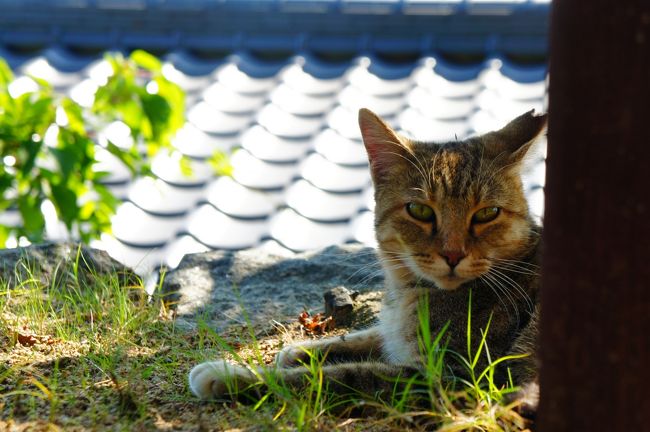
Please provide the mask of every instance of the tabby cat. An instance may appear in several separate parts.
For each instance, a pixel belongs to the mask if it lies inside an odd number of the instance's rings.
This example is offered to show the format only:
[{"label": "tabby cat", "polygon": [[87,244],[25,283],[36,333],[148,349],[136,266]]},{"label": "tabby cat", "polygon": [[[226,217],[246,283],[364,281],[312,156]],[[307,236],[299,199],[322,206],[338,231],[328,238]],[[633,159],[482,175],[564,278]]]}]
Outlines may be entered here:
[{"label": "tabby cat", "polygon": [[[370,110],[362,109],[359,114],[359,122],[375,188],[375,229],[379,248],[378,253],[385,275],[384,305],[377,326],[343,336],[310,341],[284,348],[277,356],[277,372],[287,385],[297,388],[304,386],[306,370],[302,363],[309,360],[306,350],[326,356],[321,370],[331,392],[345,393],[357,389],[376,397],[393,392],[397,381],[421,374],[423,365],[418,344],[418,304],[427,300],[431,333],[434,337],[445,325],[449,351],[467,353],[467,318],[471,295],[472,346],[477,347],[490,319],[487,342],[492,360],[510,354],[526,354],[530,356],[508,362],[498,371],[496,381],[505,382],[509,372],[514,382],[528,388],[529,404],[535,404],[537,368],[537,325],[539,289],[540,229],[530,215],[521,180],[522,162],[532,144],[545,129],[547,117],[528,111],[499,130],[465,140],[440,143],[419,142],[400,136]],[[189,374],[190,389],[201,398],[224,398],[259,391],[264,385],[264,368],[255,371],[218,360],[197,365]],[[465,368],[448,355],[450,373],[463,376]]]}]

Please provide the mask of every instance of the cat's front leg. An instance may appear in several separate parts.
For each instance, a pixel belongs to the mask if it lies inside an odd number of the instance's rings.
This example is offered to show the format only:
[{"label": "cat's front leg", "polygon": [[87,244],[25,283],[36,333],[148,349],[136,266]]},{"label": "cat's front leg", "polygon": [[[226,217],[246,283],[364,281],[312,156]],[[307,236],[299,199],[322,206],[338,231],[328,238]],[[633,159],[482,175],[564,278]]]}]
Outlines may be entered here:
[{"label": "cat's front leg", "polygon": [[403,392],[418,385],[418,381],[413,381],[421,371],[412,365],[396,365],[374,361],[341,363],[323,366],[316,372],[305,367],[285,368],[276,369],[263,367],[257,368],[255,372],[243,366],[234,365],[223,360],[201,363],[191,370],[188,382],[193,393],[202,399],[232,400],[236,399],[242,402],[254,402],[268,392],[270,382],[280,383],[282,387],[299,393],[309,388],[315,379],[322,380],[323,388],[336,395],[356,394],[372,399],[376,399]]},{"label": "cat's front leg", "polygon": [[214,399],[229,398],[233,395],[247,394],[256,392],[256,388],[262,384],[262,380],[252,371],[245,367],[232,364],[224,360],[216,360],[202,363],[194,367],[189,374],[189,386],[192,392],[201,399]]},{"label": "cat's front leg", "polygon": [[381,337],[376,326],[368,329],[350,333],[346,335],[325,338],[317,340],[307,341],[303,341],[283,348],[278,354],[276,358],[276,364],[281,367],[290,367],[297,366],[301,364],[309,363],[310,356],[323,357],[325,362],[332,362],[368,360],[381,358]]}]

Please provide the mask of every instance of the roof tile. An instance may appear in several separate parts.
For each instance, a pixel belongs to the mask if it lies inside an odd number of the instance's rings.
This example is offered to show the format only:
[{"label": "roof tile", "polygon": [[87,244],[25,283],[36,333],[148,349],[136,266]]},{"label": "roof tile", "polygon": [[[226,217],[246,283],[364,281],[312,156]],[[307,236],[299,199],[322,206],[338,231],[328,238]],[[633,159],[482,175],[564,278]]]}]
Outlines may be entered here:
[{"label": "roof tile", "polygon": [[[213,61],[200,60],[187,53],[174,53],[164,64],[164,73],[190,92],[187,102],[187,122],[172,142],[177,152],[159,155],[151,162],[156,178],[133,179],[124,165],[98,144],[96,169],[110,173],[104,182],[125,201],[113,219],[114,237],[104,236],[99,244],[124,263],[149,268],[165,263],[175,267],[183,254],[211,249],[237,249],[264,244],[300,251],[352,240],[374,245],[373,216],[374,201],[366,155],[357,125],[357,110],[360,106],[373,108],[397,129],[419,140],[449,140],[495,129],[516,115],[534,108],[541,110],[545,106],[546,86],[544,65],[520,66],[496,57],[478,64],[460,65],[429,56],[405,65],[394,65],[368,56],[330,65],[306,54],[267,64],[244,54]],[[96,89],[111,71],[104,59],[78,67],[78,60],[60,73],[44,56],[25,64],[24,70],[35,68],[59,81],[60,89],[88,107]],[[524,173],[525,188],[533,214],[540,218],[543,210],[544,163],[542,154]],[[232,178],[217,176],[207,161],[216,151],[231,151]],[[133,145],[124,126],[116,122],[101,132],[99,142],[111,141],[122,146]],[[34,83],[20,73],[14,91],[23,91]],[[178,165],[183,154],[194,172],[187,178]],[[16,211],[0,212],[0,221],[20,221]]]},{"label": "roof tile", "polygon": [[313,221],[299,214],[291,209],[284,209],[277,213],[270,221],[270,232],[271,236],[284,246],[294,251],[302,251],[321,248],[331,245],[342,243],[349,239],[350,230],[348,224],[344,222],[340,223],[325,223]]},{"label": "roof tile", "polygon": [[243,220],[229,216],[219,211],[210,204],[205,204],[198,207],[190,216],[187,222],[187,232],[202,243],[214,249],[241,249],[251,247],[259,243],[262,238],[267,234],[268,229],[268,225],[266,221],[254,220]]}]

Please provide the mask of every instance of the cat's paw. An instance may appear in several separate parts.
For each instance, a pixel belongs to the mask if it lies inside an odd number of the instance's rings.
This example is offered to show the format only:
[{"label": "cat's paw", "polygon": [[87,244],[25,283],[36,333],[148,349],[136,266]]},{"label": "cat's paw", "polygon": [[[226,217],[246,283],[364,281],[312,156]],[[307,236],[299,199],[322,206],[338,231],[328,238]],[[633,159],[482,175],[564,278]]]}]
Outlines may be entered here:
[{"label": "cat's paw", "polygon": [[304,345],[291,345],[286,347],[285,347],[276,355],[275,362],[278,367],[285,368],[299,366],[309,362],[309,356],[308,347]]},{"label": "cat's paw", "polygon": [[506,402],[515,403],[515,410],[523,417],[531,421],[535,421],[538,406],[539,404],[539,386],[537,382],[531,382],[522,386],[520,390],[507,397]]},{"label": "cat's paw", "polygon": [[189,386],[192,392],[201,399],[216,399],[235,396],[258,382],[258,379],[252,371],[247,368],[231,364],[222,359],[217,361],[205,362],[194,367],[189,374]]}]

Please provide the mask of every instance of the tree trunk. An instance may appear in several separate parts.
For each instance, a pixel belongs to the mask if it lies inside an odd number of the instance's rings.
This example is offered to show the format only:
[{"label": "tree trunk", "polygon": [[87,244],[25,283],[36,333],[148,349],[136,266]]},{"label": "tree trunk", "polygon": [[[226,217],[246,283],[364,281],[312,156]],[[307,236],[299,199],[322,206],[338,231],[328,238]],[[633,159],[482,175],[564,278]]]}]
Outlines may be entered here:
[{"label": "tree trunk", "polygon": [[550,92],[546,198],[541,335],[541,399],[537,425],[542,432],[583,431],[638,431],[650,429],[650,271],[650,2],[626,0],[590,0],[585,2],[554,0],[551,19]]}]

